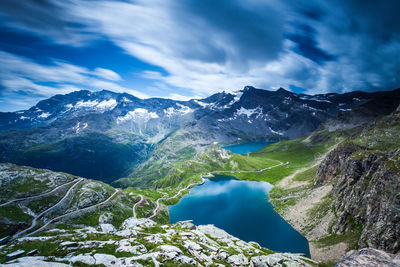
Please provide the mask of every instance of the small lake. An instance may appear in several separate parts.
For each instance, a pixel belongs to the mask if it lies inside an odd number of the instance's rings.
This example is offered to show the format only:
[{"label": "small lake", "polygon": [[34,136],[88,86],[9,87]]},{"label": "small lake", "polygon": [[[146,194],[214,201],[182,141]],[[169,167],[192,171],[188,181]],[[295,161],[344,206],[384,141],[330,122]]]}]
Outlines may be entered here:
[{"label": "small lake", "polygon": [[222,148],[230,151],[237,154],[244,154],[260,150],[264,148],[266,146],[275,142],[265,141],[261,141],[263,142],[250,142],[237,144],[233,145],[226,146],[220,147]]},{"label": "small lake", "polygon": [[192,220],[195,225],[212,224],[245,241],[255,241],[264,247],[275,251],[284,252],[303,253],[310,257],[309,249],[307,240],[294,229],[274,211],[272,204],[268,200],[268,192],[273,186],[265,182],[247,181],[232,179],[234,177],[218,175],[216,178],[209,179],[202,185],[196,186],[175,205],[169,207],[170,217],[171,224],[179,221]]}]

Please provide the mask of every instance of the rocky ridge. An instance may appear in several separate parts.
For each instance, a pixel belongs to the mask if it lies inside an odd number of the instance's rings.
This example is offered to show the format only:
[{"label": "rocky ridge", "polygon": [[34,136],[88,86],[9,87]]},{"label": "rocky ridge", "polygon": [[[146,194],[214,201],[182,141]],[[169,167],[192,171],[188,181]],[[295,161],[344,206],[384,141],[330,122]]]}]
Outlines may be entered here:
[{"label": "rocky ridge", "polygon": [[231,143],[240,140],[276,140],[299,137],[314,131],[325,122],[341,114],[345,116],[352,111],[365,105],[376,106],[377,99],[392,103],[371,114],[356,112],[359,116],[373,117],[390,113],[400,101],[400,90],[372,93],[355,92],[343,94],[306,95],[293,93],[281,88],[275,92],[247,86],[242,90],[230,93],[222,92],[203,99],[194,99],[187,101],[178,101],[157,98],[141,99],[128,94],[120,94],[108,91],[91,92],[83,90],[64,95],[58,95],[40,102],[28,110],[0,114],[0,162],[11,162],[17,164],[62,171],[88,178],[100,180],[110,183],[120,178],[129,176],[135,178],[139,173],[132,173],[138,167],[162,158],[169,161],[182,158],[191,159],[214,142]]},{"label": "rocky ridge", "polygon": [[[212,225],[195,226],[190,222],[180,222],[174,225],[164,225],[156,227],[156,223],[149,219],[139,219],[131,218],[126,220],[118,231],[114,228],[105,230],[101,225],[95,228],[91,227],[69,230],[54,229],[48,235],[22,238],[16,241],[15,246],[22,246],[26,242],[35,242],[40,241],[58,245],[57,253],[65,256],[34,256],[22,257],[3,265],[7,266],[22,266],[29,264],[39,264],[43,262],[56,262],[73,264],[81,263],[89,265],[120,266],[147,266],[151,263],[158,267],[167,264],[178,266],[253,266],[257,267],[272,266],[317,266],[318,263],[298,254],[284,253],[275,253],[261,247],[255,242],[246,243],[232,236],[220,229]],[[70,236],[74,236],[71,241],[62,241]],[[100,252],[108,249],[114,250],[110,253]],[[79,251],[92,251],[86,254]],[[103,240],[102,236],[106,236],[107,240]],[[97,236],[98,240],[90,237]],[[65,264],[59,266],[70,266]]]}]

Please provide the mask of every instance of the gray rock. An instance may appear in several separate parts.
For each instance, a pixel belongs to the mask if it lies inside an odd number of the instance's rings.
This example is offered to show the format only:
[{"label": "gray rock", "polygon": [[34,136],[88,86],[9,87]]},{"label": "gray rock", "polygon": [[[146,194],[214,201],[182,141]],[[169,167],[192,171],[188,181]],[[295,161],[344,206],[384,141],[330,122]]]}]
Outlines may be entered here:
[{"label": "gray rock", "polygon": [[98,225],[100,226],[102,232],[105,233],[112,233],[116,232],[116,228],[111,224],[102,224]]},{"label": "gray rock", "polygon": [[375,266],[384,267],[393,267],[400,266],[400,255],[396,255],[387,253],[383,251],[375,249],[366,248],[358,251],[354,252],[350,255],[347,256],[338,262],[334,267],[356,267],[360,266],[367,267],[377,267]]},{"label": "gray rock", "polygon": [[228,256],[227,262],[235,266],[248,266],[249,263],[247,258],[242,254],[237,254],[239,255],[233,255],[229,257]]},{"label": "gray rock", "polygon": [[102,214],[101,214],[99,218],[99,224],[105,224],[112,223],[114,218],[114,215],[110,212],[106,212]]}]

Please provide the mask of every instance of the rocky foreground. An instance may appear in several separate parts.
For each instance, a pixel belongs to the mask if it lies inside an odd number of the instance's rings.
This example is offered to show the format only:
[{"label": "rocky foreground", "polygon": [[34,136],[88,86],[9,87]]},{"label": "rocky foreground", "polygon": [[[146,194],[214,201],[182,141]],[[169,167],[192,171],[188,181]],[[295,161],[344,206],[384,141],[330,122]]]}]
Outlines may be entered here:
[{"label": "rocky foreground", "polygon": [[[9,246],[0,248],[4,251],[11,251],[7,255],[10,259],[4,266],[84,266],[89,265],[120,266],[255,266],[259,267],[268,266],[318,266],[318,263],[299,254],[285,253],[276,253],[262,247],[254,242],[247,243],[230,235],[224,231],[212,225],[196,226],[190,222],[182,222],[172,225],[158,225],[150,219],[142,219],[130,218],[124,221],[120,229],[116,229],[112,224],[105,223],[107,218],[103,216],[98,227],[89,227],[70,229],[54,229],[38,236],[21,238]],[[50,256],[36,255],[35,245],[42,247],[45,243],[49,248]],[[10,258],[25,255],[14,260]]]}]

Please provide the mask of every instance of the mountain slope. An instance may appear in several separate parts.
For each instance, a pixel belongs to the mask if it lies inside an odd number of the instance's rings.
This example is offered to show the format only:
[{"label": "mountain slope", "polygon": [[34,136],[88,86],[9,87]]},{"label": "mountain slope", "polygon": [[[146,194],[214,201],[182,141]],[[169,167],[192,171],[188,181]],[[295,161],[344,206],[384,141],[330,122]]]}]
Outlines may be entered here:
[{"label": "mountain slope", "polygon": [[157,211],[156,199],[165,198],[166,191],[136,191],[132,189],[121,191],[99,182],[76,177],[66,174],[8,164],[0,164],[1,179],[0,214],[0,237],[13,236],[11,240],[2,240],[3,244],[0,248],[0,263],[9,262],[4,266],[19,266],[23,264],[33,266],[52,264],[56,266],[86,266],[94,265],[111,266],[176,266],[245,266],[251,264],[257,266],[275,263],[298,266],[318,266],[318,262],[297,254],[285,253],[277,253],[262,247],[254,242],[245,242],[212,225],[197,226],[187,221],[171,225],[162,221],[163,213]]},{"label": "mountain slope", "polygon": [[336,143],[320,160],[306,168],[302,169],[278,183],[270,193],[271,200],[280,214],[310,241],[310,251],[313,258],[320,260],[336,260],[344,255],[349,250],[368,247],[380,249],[390,253],[398,253],[400,249],[398,240],[400,240],[399,215],[400,204],[399,200],[400,184],[399,153],[400,112],[400,107],[390,115],[373,120],[356,128],[331,131],[316,132],[305,139],[312,143],[321,141],[321,136],[328,137]]},{"label": "mountain slope", "polygon": [[[276,91],[261,90],[248,86],[242,90],[234,93],[219,93],[204,99],[181,101],[155,98],[149,99],[140,99],[130,95],[103,91],[98,92],[80,91],[64,95],[58,95],[40,102],[29,110],[10,113],[0,113],[0,161],[46,168],[109,182],[125,177],[137,177],[141,169],[156,162],[160,165],[173,161],[181,156],[187,159],[192,158],[214,142],[223,143],[251,140],[278,140],[296,137],[310,133],[327,121],[340,119],[341,114],[355,113],[358,117],[367,118],[383,115],[394,110],[400,102],[400,90],[372,93],[355,92],[344,94],[329,94],[312,96],[292,93],[281,88]],[[374,110],[366,115],[358,110],[370,109]],[[385,107],[380,108],[379,103],[386,103]],[[162,178],[154,174],[156,180]]]}]

